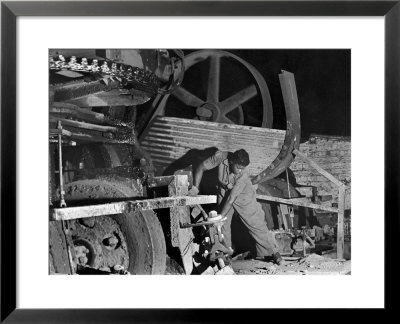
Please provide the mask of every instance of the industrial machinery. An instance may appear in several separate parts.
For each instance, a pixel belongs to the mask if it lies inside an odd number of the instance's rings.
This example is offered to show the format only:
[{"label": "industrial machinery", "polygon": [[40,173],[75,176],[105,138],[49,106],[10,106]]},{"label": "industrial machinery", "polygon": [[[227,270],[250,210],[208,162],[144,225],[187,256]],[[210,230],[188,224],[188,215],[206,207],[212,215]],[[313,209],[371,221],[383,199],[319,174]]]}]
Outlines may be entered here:
[{"label": "industrial machinery", "polygon": [[[262,127],[272,127],[272,105],[267,85],[259,72],[242,58],[225,51],[194,51],[185,56],[181,50],[92,50],[54,49],[49,52],[49,143],[49,272],[71,274],[99,273],[104,274],[136,274],[201,273],[205,266],[213,263],[224,264],[223,257],[211,247],[213,258],[204,253],[204,245],[224,243],[218,237],[220,222],[208,220],[204,211],[202,219],[193,217],[191,211],[194,206],[216,204],[216,195],[187,196],[193,176],[188,168],[176,168],[168,174],[168,154],[160,156],[157,152],[166,152],[164,142],[153,135],[157,122],[164,118],[164,123],[158,130],[159,134],[176,126],[168,124],[168,117],[173,123],[176,117],[184,117],[183,122],[218,124],[223,123],[224,127],[243,127],[254,115],[246,111],[245,104],[250,100],[257,100],[262,114],[256,117]],[[283,173],[294,159],[292,152],[300,147],[300,119],[293,74],[283,71],[280,78],[287,116],[287,129],[280,147],[274,141],[275,158],[255,174],[253,180],[264,194],[270,193],[262,183]],[[253,81],[238,92],[220,97],[220,67],[223,59],[232,60],[246,70]],[[203,100],[187,85],[186,73],[204,61],[209,62],[206,96]],[[169,102],[176,98],[191,112],[182,112],[182,107]],[[180,158],[169,155],[172,160]]]}]

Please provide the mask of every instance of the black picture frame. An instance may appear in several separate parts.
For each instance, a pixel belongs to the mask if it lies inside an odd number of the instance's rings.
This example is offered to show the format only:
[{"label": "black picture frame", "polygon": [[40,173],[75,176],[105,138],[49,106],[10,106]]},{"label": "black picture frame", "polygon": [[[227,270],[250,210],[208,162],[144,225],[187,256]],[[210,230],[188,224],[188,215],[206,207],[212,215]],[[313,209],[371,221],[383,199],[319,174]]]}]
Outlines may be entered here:
[{"label": "black picture frame", "polygon": [[[389,215],[395,220],[399,213],[399,158],[400,58],[400,1],[227,1],[167,1],[107,1],[97,2],[95,6],[89,1],[62,2],[58,1],[1,1],[1,8],[1,318],[1,322],[10,323],[61,323],[158,322],[179,322],[186,323],[226,321],[230,318],[234,318],[239,310],[222,310],[210,312],[209,310],[196,310],[139,309],[102,309],[98,310],[82,309],[16,309],[16,244],[12,244],[16,239],[16,121],[16,35],[16,19],[20,16],[109,16],[111,12],[113,16],[385,16],[385,256],[389,255],[396,248],[388,242],[394,231],[398,231],[398,217],[396,226],[389,226]],[[390,285],[385,285],[385,308],[389,308],[394,304],[389,297]],[[389,283],[392,278],[385,263],[385,283]]]}]

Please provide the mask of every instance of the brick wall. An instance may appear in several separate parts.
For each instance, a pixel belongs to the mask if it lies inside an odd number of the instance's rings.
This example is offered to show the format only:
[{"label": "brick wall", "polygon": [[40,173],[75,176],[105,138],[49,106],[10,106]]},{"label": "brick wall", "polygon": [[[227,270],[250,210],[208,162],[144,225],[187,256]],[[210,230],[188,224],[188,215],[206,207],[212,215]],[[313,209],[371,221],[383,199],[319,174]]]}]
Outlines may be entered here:
[{"label": "brick wall", "polygon": [[[307,142],[300,144],[300,151],[309,157],[325,170],[347,185],[345,206],[347,210],[351,208],[351,142],[349,137],[339,137],[320,135],[312,135]],[[304,161],[297,157],[290,167],[295,174],[296,178],[298,184],[316,186],[318,195],[328,195],[333,194],[335,203],[337,200],[338,190],[336,190],[335,185],[312,168]]]}]

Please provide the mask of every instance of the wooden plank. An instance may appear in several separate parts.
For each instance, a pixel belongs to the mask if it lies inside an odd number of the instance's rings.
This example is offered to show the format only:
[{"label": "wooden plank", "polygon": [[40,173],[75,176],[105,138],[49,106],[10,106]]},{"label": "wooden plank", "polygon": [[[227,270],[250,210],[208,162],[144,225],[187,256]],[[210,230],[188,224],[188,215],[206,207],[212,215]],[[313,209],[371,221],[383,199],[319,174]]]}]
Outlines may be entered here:
[{"label": "wooden plank", "polygon": [[[114,80],[110,80],[107,83],[102,80],[93,81],[89,82],[85,82],[81,80],[72,83],[59,85],[53,87],[54,93],[54,102],[65,102],[69,101],[69,103],[74,100],[78,98],[86,97],[94,94],[104,92],[102,91],[111,92],[115,88],[118,92],[118,88],[121,82]],[[82,107],[78,103],[77,106]]]},{"label": "wooden plank", "polygon": [[82,120],[93,122],[102,123],[106,122],[107,118],[103,114],[94,112],[90,110],[81,108],[75,105],[67,103],[53,102],[49,110],[50,114],[61,114],[69,116],[74,116]]},{"label": "wooden plank", "polygon": [[68,220],[80,218],[94,217],[108,215],[112,215],[137,211],[155,209],[176,207],[179,206],[188,206],[192,205],[216,203],[216,195],[200,195],[198,196],[188,196],[166,197],[153,199],[135,200],[104,204],[84,206],[74,207],[58,208],[50,209],[50,220],[60,221],[61,220]]},{"label": "wooden plank", "polygon": [[314,195],[314,191],[313,187],[309,186],[310,187],[296,187],[296,190],[302,195],[306,197],[313,197]]},{"label": "wooden plank", "polygon": [[116,106],[131,106],[138,105],[142,104],[146,102],[150,99],[150,94],[146,94],[146,93],[139,90],[129,92],[122,95],[119,89],[113,89],[113,90],[96,93],[91,94],[83,97],[77,98],[72,98],[68,100],[64,100],[65,102],[74,104],[81,107],[93,107]]},{"label": "wooden plank", "polygon": [[[320,165],[320,164],[337,163],[343,163],[341,162],[347,163],[351,163],[351,157],[349,156],[344,156],[340,157],[336,156],[332,156],[326,157],[328,156],[325,156],[321,157],[312,157],[312,160]],[[296,164],[300,162],[302,160],[296,160],[292,163]],[[307,162],[303,162],[302,165],[305,166],[305,163]],[[309,165],[306,166],[310,167]]]},{"label": "wooden plank", "polygon": [[170,184],[175,178],[176,177],[172,175],[170,176],[151,177],[148,177],[147,185],[149,188],[156,187],[166,186]]},{"label": "wooden plank", "polygon": [[50,116],[50,122],[56,122],[61,121],[62,125],[70,126],[85,129],[93,130],[101,132],[110,132],[114,133],[118,132],[118,128],[110,126],[105,126],[87,123],[85,122],[76,121],[62,118],[58,118],[53,116]]},{"label": "wooden plank", "polygon": [[55,136],[59,135],[66,136],[71,136],[72,133],[70,131],[63,129],[49,129],[49,136]]},{"label": "wooden plank", "polygon": [[287,218],[286,218],[289,213],[287,205],[283,204],[280,204],[280,212],[282,219],[285,231],[289,229],[287,222]]},{"label": "wooden plank", "polygon": [[284,204],[289,205],[293,205],[305,207],[320,210],[330,211],[331,212],[338,213],[338,208],[331,207],[327,206],[324,206],[312,203],[299,199],[293,198],[295,199],[287,199],[281,198],[265,195],[257,195],[257,199],[262,200],[270,201]]},{"label": "wooden plank", "polygon": [[344,220],[345,198],[345,189],[343,186],[339,187],[339,196],[338,215],[337,236],[337,258],[342,259],[343,259],[344,251]]},{"label": "wooden plank", "polygon": [[131,144],[133,140],[131,138],[127,138],[122,140],[112,139],[114,138],[108,138],[104,136],[96,136],[88,134],[80,133],[76,133],[70,132],[70,134],[69,135],[63,134],[74,140],[78,142],[87,142],[91,143],[96,142],[100,143],[117,144],[125,144],[123,143]]},{"label": "wooden plank", "polygon": [[[192,228],[181,228],[179,223],[186,223],[190,222],[190,212],[188,206],[175,206],[170,209],[170,218],[171,240],[172,246],[178,247],[181,255],[183,265],[186,275],[192,274],[193,266],[193,253],[192,244],[194,237],[192,230]],[[168,190],[169,196],[173,196],[188,195],[188,188],[189,184],[187,175],[179,175],[173,177],[173,181],[169,182]]]}]

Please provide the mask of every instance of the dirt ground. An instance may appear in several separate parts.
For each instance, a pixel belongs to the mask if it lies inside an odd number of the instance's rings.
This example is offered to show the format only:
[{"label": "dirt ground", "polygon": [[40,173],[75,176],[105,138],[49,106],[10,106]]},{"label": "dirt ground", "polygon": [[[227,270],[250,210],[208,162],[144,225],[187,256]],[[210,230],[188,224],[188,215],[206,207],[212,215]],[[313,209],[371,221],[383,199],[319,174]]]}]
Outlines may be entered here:
[{"label": "dirt ground", "polygon": [[337,274],[346,275],[351,274],[351,260],[345,260],[333,259],[315,254],[311,254],[304,257],[290,257],[285,258],[281,265],[277,265],[271,262],[267,262],[262,260],[252,259],[247,260],[243,259],[233,259],[232,264],[231,265],[236,275],[320,275],[339,275]]}]

